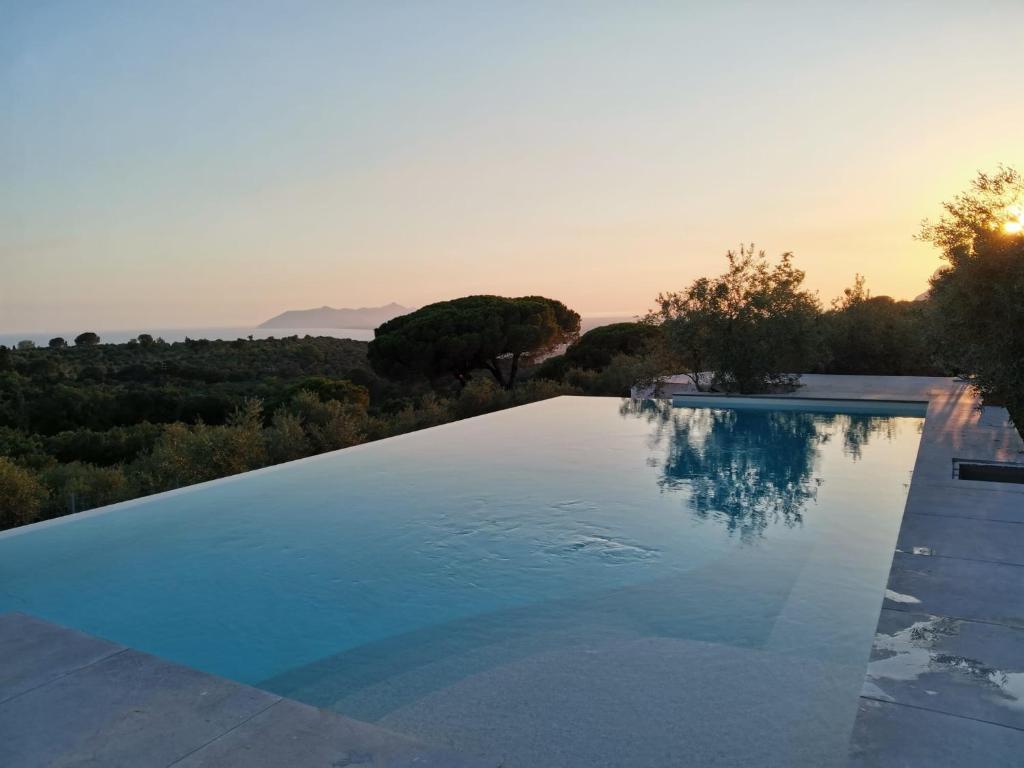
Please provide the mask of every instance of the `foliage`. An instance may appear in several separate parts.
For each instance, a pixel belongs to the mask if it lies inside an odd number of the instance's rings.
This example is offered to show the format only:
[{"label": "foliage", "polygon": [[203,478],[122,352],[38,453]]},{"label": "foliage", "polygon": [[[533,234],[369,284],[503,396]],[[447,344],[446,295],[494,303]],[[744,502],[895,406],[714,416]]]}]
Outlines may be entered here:
[{"label": "foliage", "polygon": [[0,529],[33,522],[39,518],[47,497],[46,489],[32,472],[15,464],[11,459],[0,455]]},{"label": "foliage", "polygon": [[369,347],[369,361],[379,374],[398,379],[414,379],[422,376],[431,381],[452,375],[464,387],[477,369],[487,370],[501,387],[511,388],[515,385],[522,357],[544,354],[576,338],[579,328],[579,316],[559,301],[535,296],[513,298],[481,295],[435,303],[387,322],[378,328]]},{"label": "foliage", "polygon": [[656,343],[661,335],[661,329],[654,325],[638,322],[623,322],[593,328],[568,347],[564,356],[566,361],[570,366],[585,370],[600,370],[606,367],[616,355],[642,356]]},{"label": "foliage", "polygon": [[99,336],[96,333],[87,331],[80,334],[74,340],[76,346],[94,346],[99,344],[101,340]]},{"label": "foliage", "polygon": [[785,253],[772,265],[763,252],[755,252],[751,246],[727,253],[728,271],[716,278],[699,278],[683,291],[658,295],[658,309],[648,319],[663,326],[669,349],[675,353],[698,387],[702,386],[698,373],[707,370],[714,372],[714,386],[728,391],[757,392],[794,384],[792,375],[807,369],[816,362],[822,348],[817,321],[820,309],[816,296],[802,289],[804,273],[794,266],[792,254]]},{"label": "foliage", "polygon": [[45,451],[59,461],[67,462],[78,461],[107,466],[126,462],[138,455],[151,450],[164,431],[162,426],[145,422],[127,427],[115,427],[108,430],[83,429],[64,431],[42,439]]},{"label": "foliage", "polygon": [[454,415],[458,418],[467,418],[528,403],[564,395],[579,395],[584,393],[579,388],[547,380],[534,378],[525,381],[513,390],[503,389],[490,379],[475,379],[468,384],[453,403]]},{"label": "foliage", "polygon": [[650,383],[668,372],[658,365],[657,357],[650,355],[635,355],[617,354],[601,369],[569,368],[565,375],[565,381],[588,395],[629,397],[634,386]]},{"label": "foliage", "polygon": [[76,461],[64,464],[58,464],[47,469],[41,475],[41,480],[49,491],[45,508],[45,517],[54,517],[125,500],[135,495],[123,468],[119,466],[109,467],[96,466]]},{"label": "foliage", "polygon": [[55,337],[50,339],[48,343],[48,347],[52,349],[59,349],[67,347],[68,345],[66,341],[63,337]]},{"label": "foliage", "polygon": [[365,438],[366,422],[366,408],[332,399],[322,400],[314,392],[302,391],[297,394],[288,407],[288,411],[296,418],[306,434],[307,441],[312,447],[314,453],[336,450],[363,442]]},{"label": "foliage", "polygon": [[367,399],[366,387],[347,380],[357,371],[373,388],[379,399],[386,399],[396,387],[379,379],[369,370],[365,342],[328,338],[287,339],[233,342],[128,344],[0,352],[8,357],[7,373],[0,369],[0,424],[46,435],[77,429],[100,431],[147,421],[155,424],[175,422],[221,424],[248,398],[261,398],[273,409],[290,400],[299,389],[334,390],[330,396],[352,401]]},{"label": "foliage", "polygon": [[937,223],[924,223],[920,237],[939,248],[946,263],[931,279],[932,320],[941,335],[940,353],[945,363],[958,372],[970,376],[982,395],[990,402],[1002,403],[1008,408],[1019,431],[1024,435],[1024,232],[1021,227],[1024,203],[1024,180],[1018,172],[1009,168],[1001,168],[994,174],[979,173],[969,190],[944,204],[945,213]]},{"label": "foliage", "polygon": [[461,398],[448,397],[419,382],[391,383],[369,370],[365,343],[335,339],[290,338],[277,340],[170,344],[142,339],[127,344],[11,351],[0,347],[0,414],[0,508],[4,527],[69,513],[303,457],[560,394],[579,392],[570,386],[544,381],[527,381],[508,391],[487,378],[476,378]]},{"label": "foliage", "polygon": [[887,296],[872,297],[867,289],[863,277],[857,275],[853,286],[845,289],[843,297],[834,301],[831,310],[823,314],[821,319],[827,354],[822,363],[822,370],[827,373],[889,375],[941,375],[943,371],[936,361],[929,332],[927,304],[921,301],[897,301]]},{"label": "foliage", "polygon": [[179,487],[240,473],[263,466],[266,462],[266,452],[262,432],[262,415],[258,401],[248,401],[243,407],[236,411],[225,425],[212,426],[201,423],[191,426],[179,423],[168,425],[151,452],[140,460],[135,469],[143,492],[154,492]]}]

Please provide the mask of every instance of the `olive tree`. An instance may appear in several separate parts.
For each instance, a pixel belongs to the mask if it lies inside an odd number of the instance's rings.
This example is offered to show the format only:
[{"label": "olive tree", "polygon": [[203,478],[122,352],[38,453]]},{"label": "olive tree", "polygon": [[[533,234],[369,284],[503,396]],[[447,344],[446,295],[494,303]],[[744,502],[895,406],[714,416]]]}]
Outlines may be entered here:
[{"label": "olive tree", "polygon": [[709,386],[700,373],[711,372],[713,388],[748,393],[795,385],[795,375],[813,365],[820,354],[819,302],[815,295],[803,289],[804,272],[794,266],[792,253],[785,253],[774,263],[751,245],[727,253],[728,270],[718,277],[697,279],[683,291],[658,295],[656,310],[648,316],[648,321],[663,325],[667,345],[699,389]]},{"label": "olive tree", "polygon": [[956,371],[970,378],[985,399],[1006,406],[1018,429],[1024,436],[1024,178],[1014,169],[1001,167],[993,174],[979,173],[968,190],[944,204],[944,214],[936,223],[925,222],[919,237],[939,248],[946,263],[931,279],[931,320],[937,335],[937,347],[945,362]]}]

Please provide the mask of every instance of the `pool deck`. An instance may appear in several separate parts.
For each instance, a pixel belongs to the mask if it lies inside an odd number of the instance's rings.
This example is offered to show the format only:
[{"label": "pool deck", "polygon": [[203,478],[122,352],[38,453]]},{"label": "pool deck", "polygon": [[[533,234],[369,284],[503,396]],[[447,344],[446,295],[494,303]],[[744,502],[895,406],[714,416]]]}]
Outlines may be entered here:
[{"label": "pool deck", "polygon": [[0,767],[81,766],[139,768],[254,768],[287,766],[405,768],[494,768],[495,762],[472,760],[377,727],[176,664],[86,634],[19,613],[0,614]]},{"label": "pool deck", "polygon": [[[953,479],[953,459],[966,459],[1024,463],[1024,445],[1003,408],[980,408],[968,385],[946,378],[805,375],[793,397],[808,398],[927,401],[927,415],[850,745],[850,767],[1001,765],[1020,764],[1024,751],[1024,485]],[[661,393],[691,393],[682,378]]]},{"label": "pool deck", "polygon": [[[933,378],[808,375],[794,396],[804,398],[903,400],[928,403],[928,412],[849,747],[850,767],[997,765],[1019,764],[1024,751],[1024,485],[953,479],[953,459],[1024,462],[1024,445],[1001,409],[980,409],[968,386],[950,379]],[[7,766],[296,766],[493,766],[497,764],[453,754],[378,727],[187,668],[21,614],[0,615],[0,765]]]}]

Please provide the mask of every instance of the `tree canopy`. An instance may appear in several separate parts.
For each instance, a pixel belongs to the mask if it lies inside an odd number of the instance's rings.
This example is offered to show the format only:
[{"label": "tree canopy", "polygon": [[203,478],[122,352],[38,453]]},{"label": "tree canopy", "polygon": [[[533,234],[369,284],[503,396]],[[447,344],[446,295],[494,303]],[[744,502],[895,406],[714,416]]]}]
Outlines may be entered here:
[{"label": "tree canopy", "polygon": [[622,322],[596,327],[585,333],[574,343],[567,348],[565,354],[566,364],[586,370],[599,370],[607,366],[616,355],[643,355],[657,340],[661,334],[660,329],[653,325],[637,322]]},{"label": "tree canopy", "polygon": [[375,339],[369,344],[369,360],[374,369],[382,375],[399,379],[422,377],[433,380],[452,375],[463,387],[477,370],[486,369],[501,387],[510,389],[515,385],[522,357],[546,353],[576,339],[579,331],[580,316],[559,301],[537,296],[510,298],[487,295],[478,295],[432,304],[384,323],[375,331]]},{"label": "tree canopy", "polygon": [[96,333],[88,331],[80,334],[74,340],[76,346],[94,346],[99,344],[101,339]]},{"label": "tree canopy", "polygon": [[943,371],[937,364],[928,322],[928,306],[926,301],[899,301],[887,296],[872,296],[862,276],[857,275],[853,286],[845,289],[844,295],[832,303],[832,308],[823,314],[822,321],[827,353],[822,362],[822,370],[829,373],[888,375],[942,375]]},{"label": "tree canopy", "polygon": [[713,372],[715,386],[729,391],[756,392],[792,383],[792,375],[810,368],[820,353],[819,303],[815,295],[803,289],[804,272],[794,266],[792,253],[784,253],[774,265],[751,245],[727,253],[728,270],[719,277],[697,279],[683,291],[658,295],[658,309],[649,316],[649,321],[663,325],[668,347],[678,358],[698,387],[705,386],[698,374],[707,371]]},{"label": "tree canopy", "polygon": [[984,397],[1007,407],[1018,429],[1024,436],[1024,179],[1015,169],[1001,168],[994,174],[979,173],[969,190],[944,204],[945,213],[937,223],[924,223],[920,237],[939,248],[946,263],[931,279],[932,321],[942,337],[939,351],[946,363],[958,372],[970,376]]}]

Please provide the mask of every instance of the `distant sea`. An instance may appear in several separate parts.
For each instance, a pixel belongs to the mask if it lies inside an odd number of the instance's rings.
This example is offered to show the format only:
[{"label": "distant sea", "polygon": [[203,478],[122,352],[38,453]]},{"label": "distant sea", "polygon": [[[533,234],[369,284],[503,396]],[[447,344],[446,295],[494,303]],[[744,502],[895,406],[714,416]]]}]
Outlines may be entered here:
[{"label": "distant sea", "polygon": [[[271,337],[280,338],[296,335],[301,337],[306,335],[353,339],[359,341],[371,341],[374,337],[374,331],[369,329],[329,328],[265,328],[243,327],[208,327],[204,328],[169,328],[118,330],[95,330],[101,339],[101,343],[125,343],[143,333],[148,333],[169,343],[185,341],[186,337],[192,339],[233,340],[251,335],[258,340]],[[72,331],[25,332],[19,333],[0,333],[0,345],[14,347],[20,340],[31,340],[38,346],[46,346],[50,338],[61,336],[71,345],[76,336],[86,330],[93,330],[89,327]],[[581,331],[585,332],[595,327],[612,323],[632,320],[635,316],[586,316],[582,318]]]},{"label": "distant sea", "polygon": [[[101,337],[101,343],[124,343],[147,332],[155,338],[161,338],[168,343],[181,342],[186,339],[233,340],[251,335],[258,340],[271,337],[280,338],[296,335],[302,337],[306,335],[353,339],[360,341],[371,341],[374,336],[373,330],[337,328],[295,328],[212,327],[208,328],[145,329],[94,331]],[[0,344],[13,348],[20,340],[31,340],[38,346],[46,346],[50,339],[61,336],[71,345],[75,337],[88,328],[73,331],[50,332],[0,333]]]}]

